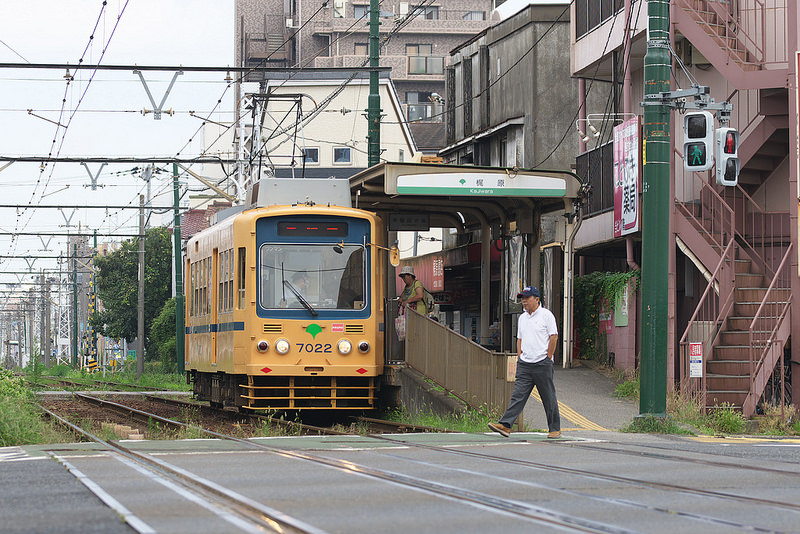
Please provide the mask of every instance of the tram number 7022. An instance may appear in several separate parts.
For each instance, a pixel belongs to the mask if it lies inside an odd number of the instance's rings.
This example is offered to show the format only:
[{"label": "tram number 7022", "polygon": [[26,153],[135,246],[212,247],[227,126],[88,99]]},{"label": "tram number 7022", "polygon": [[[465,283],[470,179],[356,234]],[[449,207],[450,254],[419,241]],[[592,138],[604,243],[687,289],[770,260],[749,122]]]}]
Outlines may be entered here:
[{"label": "tram number 7022", "polygon": [[324,344],[324,345],[320,343],[316,344],[311,344],[297,343],[298,348],[299,352],[329,353],[333,352],[332,351],[332,344]]}]

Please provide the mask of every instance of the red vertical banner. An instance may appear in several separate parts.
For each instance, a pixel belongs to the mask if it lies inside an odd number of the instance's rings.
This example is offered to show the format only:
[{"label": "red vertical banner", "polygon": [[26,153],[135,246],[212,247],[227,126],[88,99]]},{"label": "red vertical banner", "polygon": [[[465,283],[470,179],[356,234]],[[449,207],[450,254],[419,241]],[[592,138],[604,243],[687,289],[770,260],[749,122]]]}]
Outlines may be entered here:
[{"label": "red vertical banner", "polygon": [[640,169],[640,136],[639,117],[635,117],[619,125],[614,127],[613,168],[614,202],[614,238],[639,231],[639,191]]},{"label": "red vertical banner", "polygon": [[444,256],[434,256],[432,259],[432,284],[429,291],[434,292],[439,292],[444,290]]}]

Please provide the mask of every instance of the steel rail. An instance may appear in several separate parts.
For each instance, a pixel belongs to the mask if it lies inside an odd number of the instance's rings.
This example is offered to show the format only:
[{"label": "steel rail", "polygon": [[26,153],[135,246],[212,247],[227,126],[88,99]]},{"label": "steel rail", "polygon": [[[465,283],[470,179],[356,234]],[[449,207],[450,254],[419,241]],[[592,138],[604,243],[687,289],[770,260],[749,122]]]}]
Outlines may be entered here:
[{"label": "steel rail", "polygon": [[145,467],[149,470],[165,477],[204,498],[212,496],[236,514],[260,527],[279,533],[291,533],[324,534],[324,530],[318,529],[284,513],[274,509],[215,484],[190,472],[144,453],[140,453],[111,440],[107,441],[62,418],[46,408],[41,409],[49,416],[74,432],[106,447],[112,454],[116,453]]},{"label": "steel rail", "polygon": [[[284,457],[302,460],[335,468],[345,472],[375,478],[408,487],[412,487],[439,496],[444,496],[474,503],[480,506],[498,510],[540,523],[566,528],[579,532],[614,534],[633,534],[633,531],[579,518],[532,504],[502,498],[487,494],[362,465],[348,461],[325,457],[294,450],[287,450],[253,441],[219,433],[177,421],[168,420],[152,414],[147,414],[154,419],[198,430],[208,435],[242,444],[249,448],[264,450]],[[406,446],[417,446],[403,441],[386,438],[385,440]],[[146,413],[108,401],[97,399],[105,403],[115,404],[133,412]],[[367,437],[381,440],[381,436],[367,435]],[[433,447],[423,447],[438,450],[449,450]]]}]

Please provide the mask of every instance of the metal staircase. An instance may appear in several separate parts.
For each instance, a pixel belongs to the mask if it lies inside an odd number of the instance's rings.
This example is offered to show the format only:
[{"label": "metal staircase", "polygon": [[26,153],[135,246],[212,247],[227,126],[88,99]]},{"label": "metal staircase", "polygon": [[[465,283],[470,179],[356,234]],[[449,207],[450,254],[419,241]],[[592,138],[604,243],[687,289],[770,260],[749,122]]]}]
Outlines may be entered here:
[{"label": "metal staircase", "polygon": [[787,32],[786,13],[788,0],[741,0],[734,2],[715,0],[673,0],[671,16],[679,32],[721,73],[738,89],[780,87],[784,84],[787,73],[789,58],[784,50],[780,50],[778,45],[786,42]]},{"label": "metal staircase", "polygon": [[[707,286],[680,340],[681,386],[683,394],[700,396],[703,406],[710,407],[728,402],[748,416],[753,414],[789,338],[790,286],[789,258],[793,248],[790,242],[788,213],[765,213],[742,188],[718,192],[715,187],[695,177],[699,191],[695,199],[676,201],[676,234],[684,247],[706,270]],[[701,378],[690,377],[692,343],[699,343],[705,359]]]}]

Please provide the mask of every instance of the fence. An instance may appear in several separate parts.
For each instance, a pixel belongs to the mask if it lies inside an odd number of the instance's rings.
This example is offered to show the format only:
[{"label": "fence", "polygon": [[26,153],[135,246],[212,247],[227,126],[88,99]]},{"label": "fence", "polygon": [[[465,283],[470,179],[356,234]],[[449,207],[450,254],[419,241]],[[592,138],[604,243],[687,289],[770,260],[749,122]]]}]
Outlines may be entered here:
[{"label": "fence", "polygon": [[[409,366],[437,382],[474,407],[484,406],[491,412],[501,413],[506,408],[514,383],[507,380],[507,376],[513,376],[514,355],[493,352],[457,333],[437,322],[413,311],[408,311],[404,349],[404,361]],[[388,346],[393,345],[397,338],[393,328],[394,322],[393,316],[391,321],[387,320],[387,337],[391,336]],[[395,363],[400,360],[394,354]]]}]

